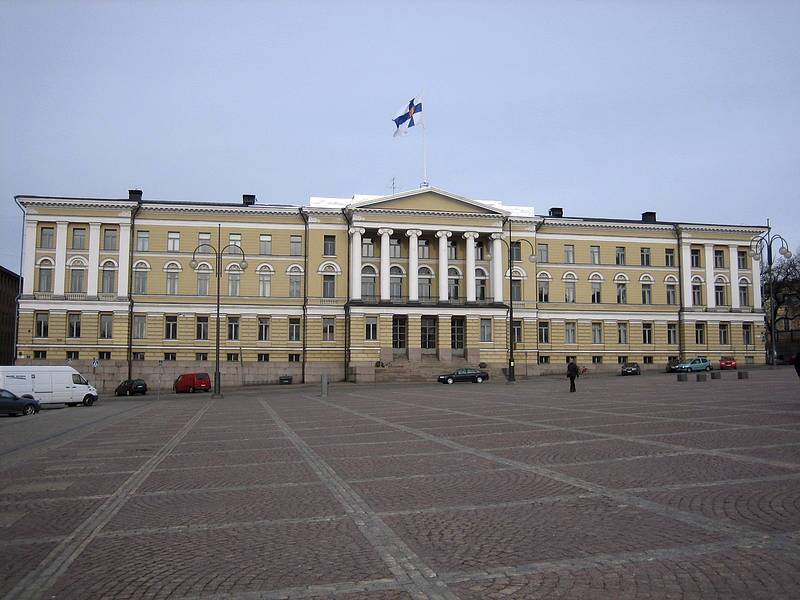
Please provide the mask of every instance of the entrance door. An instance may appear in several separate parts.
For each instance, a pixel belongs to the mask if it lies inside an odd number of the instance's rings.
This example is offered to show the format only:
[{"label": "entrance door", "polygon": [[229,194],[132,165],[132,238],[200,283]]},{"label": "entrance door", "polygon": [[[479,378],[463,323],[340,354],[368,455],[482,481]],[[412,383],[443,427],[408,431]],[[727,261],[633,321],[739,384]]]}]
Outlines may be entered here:
[{"label": "entrance door", "polygon": [[404,316],[394,316],[392,323],[392,343],[393,353],[395,356],[406,355],[407,351],[407,318]]},{"label": "entrance door", "polygon": [[433,354],[436,352],[437,344],[437,317],[423,316],[421,319],[421,348],[423,354]]},{"label": "entrance door", "polygon": [[451,344],[452,354],[456,356],[464,356],[465,323],[464,317],[452,317],[451,324]]}]

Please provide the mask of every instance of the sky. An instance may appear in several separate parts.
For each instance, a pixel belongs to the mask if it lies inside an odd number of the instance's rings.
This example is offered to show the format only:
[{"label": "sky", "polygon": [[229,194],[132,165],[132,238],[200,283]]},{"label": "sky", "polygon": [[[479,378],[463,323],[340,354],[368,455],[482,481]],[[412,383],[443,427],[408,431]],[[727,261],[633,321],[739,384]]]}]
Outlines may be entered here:
[{"label": "sky", "polygon": [[350,197],[354,194],[386,194],[419,187],[422,177],[422,134],[417,129],[401,139],[393,139],[395,111],[422,93],[430,185],[467,197],[535,207],[539,215],[556,205],[572,216],[639,218],[642,211],[655,210],[661,220],[763,225],[768,217],[795,250],[800,244],[800,1],[614,1],[572,2],[380,1],[58,2],[0,0],[0,228],[0,265],[19,271],[22,219],[15,194],[127,198],[127,189],[141,188],[146,199],[240,202],[242,193],[254,193],[261,203],[305,204],[310,196]]}]

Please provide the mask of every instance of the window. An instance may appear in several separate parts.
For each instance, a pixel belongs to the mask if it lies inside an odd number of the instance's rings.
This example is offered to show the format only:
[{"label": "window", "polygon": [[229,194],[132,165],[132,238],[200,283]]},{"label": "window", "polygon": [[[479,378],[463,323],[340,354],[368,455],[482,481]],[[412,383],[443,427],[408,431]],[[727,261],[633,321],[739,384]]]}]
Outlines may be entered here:
[{"label": "window", "polygon": [[475,260],[484,260],[485,249],[483,241],[475,241]]},{"label": "window", "polygon": [[717,306],[722,306],[726,305],[725,285],[718,282],[715,286],[715,301]]},{"label": "window", "polygon": [[549,322],[545,321],[540,321],[538,325],[538,339],[539,343],[545,344],[550,343],[550,333]]},{"label": "window", "polygon": [[511,296],[513,301],[522,301],[522,280],[517,278],[512,278],[510,282],[510,286]]},{"label": "window", "polygon": [[565,299],[563,300],[567,303],[576,303],[576,282],[573,280],[566,280],[564,283]]},{"label": "window", "polygon": [[149,250],[149,240],[150,236],[149,231],[137,231],[136,236],[136,250],[139,252],[145,252]]},{"label": "window", "polygon": [[564,262],[570,264],[575,262],[575,249],[574,245],[564,245]]},{"label": "window", "polygon": [[296,353],[294,353],[288,355],[288,362],[300,362],[300,354]]},{"label": "window", "polygon": [[162,356],[164,356],[163,360],[166,361],[176,361],[176,353],[174,352],[167,352]]},{"label": "window", "polygon": [[266,317],[258,317],[258,341],[266,341],[270,340],[270,318]]},{"label": "window", "polygon": [[621,283],[617,283],[617,304],[627,304],[627,284],[623,282],[619,282]]},{"label": "window", "polygon": [[377,317],[367,317],[365,324],[365,339],[370,341],[374,341],[378,339],[378,321]]},{"label": "window", "polygon": [[35,337],[42,338],[47,338],[49,334],[49,313],[44,312],[40,312],[35,314]]},{"label": "window", "polygon": [[628,328],[627,323],[617,323],[618,335],[618,344],[628,344]]},{"label": "window", "polygon": [[430,245],[428,240],[418,239],[418,258],[426,259],[430,258]]},{"label": "window", "polygon": [[39,247],[43,249],[51,249],[55,248],[55,242],[54,227],[42,227],[40,230],[40,240]]},{"label": "window", "polygon": [[421,299],[430,299],[432,292],[432,280],[433,274],[429,267],[422,267],[419,269],[418,286],[418,297]]},{"label": "window", "polygon": [[521,241],[512,241],[510,245],[510,256],[512,261],[521,261]]},{"label": "window", "polygon": [[196,340],[208,340],[208,335],[209,333],[208,328],[209,320],[207,316],[196,316]]},{"label": "window", "polygon": [[228,274],[228,295],[231,297],[236,297],[240,295],[241,272],[234,270],[229,270],[227,276]]},{"label": "window", "polygon": [[523,335],[522,320],[514,320],[512,323],[512,335],[513,341],[515,345],[523,342]]},{"label": "window", "polygon": [[235,341],[239,340],[239,329],[240,324],[239,317],[227,316],[227,339],[231,341]]},{"label": "window", "polygon": [[393,258],[399,258],[401,255],[401,249],[400,240],[395,238],[390,238],[389,243],[389,256]]},{"label": "window", "polygon": [[132,360],[137,361],[144,361],[145,359],[145,354],[144,352],[140,352],[136,351],[138,352],[132,352]]},{"label": "window", "polygon": [[666,283],[666,301],[668,305],[677,305],[677,287],[675,283]]},{"label": "window", "polygon": [[335,298],[335,275],[327,274],[323,276],[323,298]]},{"label": "window", "polygon": [[481,268],[477,268],[475,271],[476,295],[476,301],[485,301],[487,297],[486,293],[487,287],[486,280],[487,282],[487,275],[485,271]]},{"label": "window", "polygon": [[42,350],[34,350],[33,354],[33,358],[36,359],[46,359],[47,357],[47,352]]},{"label": "window", "polygon": [[601,285],[602,285],[600,281],[593,281],[591,285],[592,285],[592,290],[591,303],[598,304],[602,303],[601,289]]},{"label": "window", "polygon": [[538,363],[541,364],[549,364],[550,362],[550,357],[541,355],[538,358]]},{"label": "window", "polygon": [[694,268],[701,268],[700,250],[698,249],[690,249],[691,267]]},{"label": "window", "polygon": [[739,269],[747,269],[747,251],[743,250],[737,250],[737,261]]},{"label": "window", "polygon": [[99,351],[98,354],[98,359],[101,360],[111,360],[113,354],[109,351]]},{"label": "window", "polygon": [[301,236],[290,236],[290,255],[297,256],[301,256],[301,250],[302,240]]},{"label": "window", "polygon": [[101,293],[108,294],[116,293],[116,270],[111,263],[105,263],[101,270]]},{"label": "window", "polygon": [[705,344],[705,323],[695,323],[695,344]]},{"label": "window", "polygon": [[590,256],[591,264],[600,264],[600,246],[590,246]]},{"label": "window", "polygon": [[447,254],[449,260],[457,260],[457,242],[454,240],[447,240]]},{"label": "window", "polygon": [[271,273],[265,269],[258,272],[258,276],[259,282],[259,296],[263,297],[267,297],[271,296]]},{"label": "window", "polygon": [[646,364],[653,364],[653,356],[643,356],[643,363]]},{"label": "window", "polygon": [[618,354],[617,359],[618,364],[623,364],[629,361],[627,355],[619,355]]},{"label": "window", "polygon": [[742,283],[739,287],[739,300],[741,306],[745,307],[750,305],[749,298],[749,294],[748,285]]},{"label": "window", "polygon": [[301,327],[299,318],[289,318],[289,341],[300,341],[300,327]]},{"label": "window", "polygon": [[493,338],[492,337],[492,319],[486,318],[482,318],[480,321],[480,342],[491,342]]},{"label": "window", "polygon": [[133,293],[138,294],[146,294],[148,285],[148,272],[142,268],[136,269],[138,268],[134,267],[133,280]]},{"label": "window", "polygon": [[543,279],[539,279],[537,282],[538,301],[542,303],[549,303],[549,280]]},{"label": "window", "polygon": [[323,337],[323,341],[335,341],[335,322],[334,318],[323,318],[322,321]]},{"label": "window", "polygon": [[697,306],[701,306],[703,304],[702,299],[702,284],[694,282],[696,283],[692,283],[692,301],[693,305]]},{"label": "window", "polygon": [[81,334],[81,315],[77,313],[69,313],[68,316],[68,329],[67,334],[69,338],[80,338]]},{"label": "window", "polygon": [[665,251],[665,266],[670,267],[675,267],[675,250],[671,248],[667,248]]},{"label": "window", "polygon": [[394,300],[399,300],[402,296],[402,271],[400,267],[395,266],[390,268],[390,297]]},{"label": "window", "polygon": [[85,292],[85,269],[81,266],[77,266],[70,269],[70,291],[74,293],[81,293]]},{"label": "window", "polygon": [[133,329],[132,334],[134,339],[144,339],[146,336],[146,317],[143,315],[133,315]]},{"label": "window", "polygon": [[334,235],[325,235],[323,243],[323,254],[326,256],[335,256],[336,252],[335,248],[336,236]]},{"label": "window", "polygon": [[195,354],[195,360],[203,362],[208,360],[208,353],[206,352],[198,352],[196,353]]},{"label": "window", "polygon": [[537,244],[537,262],[541,263],[545,263],[549,262],[549,258],[548,245],[546,244]]},{"label": "window", "polygon": [[267,353],[259,353],[257,359],[258,362],[269,362],[271,356]]},{"label": "window", "polygon": [[100,328],[99,335],[100,339],[113,339],[113,314],[100,314]]},{"label": "window", "polygon": [[211,238],[211,234],[208,232],[199,232],[198,235],[198,247],[197,252],[200,254],[212,254]]},{"label": "window", "polygon": [[615,265],[626,265],[625,251],[625,247],[616,247],[615,254]]},{"label": "window", "polygon": [[647,283],[643,283],[641,287],[642,299],[642,303],[647,305],[652,304],[652,284]]},{"label": "window", "polygon": [[293,266],[288,270],[289,290],[289,297],[296,298],[301,297],[301,283],[302,271],[298,266]]},{"label": "window", "polygon": [[226,358],[227,362],[238,362],[239,360],[239,353],[226,353]]},{"label": "window", "polygon": [[603,344],[603,327],[601,322],[592,322],[592,344]]},{"label": "window", "polygon": [[724,251],[721,249],[714,249],[714,264],[715,268],[725,268],[724,259]]},{"label": "window", "polygon": [[180,248],[180,232],[168,232],[167,249],[168,252],[179,252]]},{"label": "window", "polygon": [[362,238],[362,257],[374,257],[374,246],[373,242],[371,238]]},{"label": "window", "polygon": [[719,323],[719,341],[720,345],[727,345],[730,343],[729,330],[729,323]]},{"label": "window", "polygon": [[103,235],[103,250],[108,251],[114,251],[118,249],[117,233],[117,229],[105,229]]},{"label": "window", "polygon": [[86,250],[86,228],[73,228],[72,247],[73,250]]},{"label": "window", "polygon": [[79,352],[77,351],[73,351],[69,350],[67,351],[66,352],[66,359],[69,361],[75,360],[79,360]]},{"label": "window", "polygon": [[641,266],[651,266],[651,253],[650,248],[646,247],[642,247],[640,250],[640,262]]},{"label": "window", "polygon": [[667,326],[667,343],[673,345],[678,344],[678,325],[670,322]]},{"label": "window", "polygon": [[565,344],[574,344],[577,342],[576,327],[576,322],[565,322]]},{"label": "window", "polygon": [[178,271],[170,271],[166,273],[166,293],[169,295],[178,295]]},{"label": "window", "polygon": [[234,248],[238,248],[241,249],[241,233],[229,233],[229,238],[228,243],[229,247],[227,253],[231,254],[240,255],[239,251]]},{"label": "window", "polygon": [[371,299],[376,297],[376,284],[377,274],[375,269],[372,265],[367,265],[362,268],[361,279],[361,290],[363,298]]},{"label": "window", "polygon": [[653,327],[651,323],[644,323],[642,331],[642,344],[653,344]]},{"label": "window", "polygon": [[177,316],[165,316],[165,333],[164,338],[168,340],[177,340]]},{"label": "window", "polygon": [[742,327],[743,339],[743,345],[752,345],[752,324],[748,323],[744,323]]},{"label": "window", "polygon": [[448,300],[456,300],[459,298],[460,288],[460,276],[458,270],[451,268],[448,271]]},{"label": "window", "polygon": [[209,296],[210,278],[210,272],[207,270],[198,270],[196,276],[197,274],[197,296]]},{"label": "window", "polygon": [[272,255],[272,239],[271,235],[267,234],[259,234],[259,255]]},{"label": "window", "polygon": [[51,263],[47,262],[42,262],[39,267],[38,280],[38,291],[43,292],[52,292],[53,278],[53,268]]},{"label": "window", "polygon": [[592,358],[592,364],[602,364],[603,362],[603,357],[600,355],[593,355]]}]

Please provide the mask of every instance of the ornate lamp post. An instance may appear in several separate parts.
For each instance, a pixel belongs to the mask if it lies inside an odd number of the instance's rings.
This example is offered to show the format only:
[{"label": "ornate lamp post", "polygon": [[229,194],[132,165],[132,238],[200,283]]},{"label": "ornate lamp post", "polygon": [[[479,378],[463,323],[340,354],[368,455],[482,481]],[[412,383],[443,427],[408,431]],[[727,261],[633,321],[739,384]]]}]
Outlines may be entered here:
[{"label": "ornate lamp post", "polygon": [[216,398],[221,397],[220,366],[220,293],[221,275],[223,263],[223,255],[228,249],[235,250],[233,253],[237,252],[241,255],[241,259],[237,264],[242,270],[246,270],[248,264],[245,259],[245,255],[241,247],[235,244],[228,244],[219,250],[209,243],[203,243],[198,245],[193,252],[190,264],[192,269],[196,269],[198,265],[196,254],[203,248],[207,248],[211,252],[201,252],[201,254],[206,254],[210,253],[215,256],[216,268],[216,334],[215,357],[214,387],[212,397]]},{"label": "ornate lamp post", "polygon": [[[777,241],[780,245],[778,252],[785,258],[790,258],[792,254],[789,248],[788,242],[781,236],[777,234],[772,234],[768,231],[751,239],[749,253],[750,257],[760,261],[765,251],[767,259],[767,269],[769,284],[769,309],[768,314],[769,324],[769,328],[771,340],[769,352],[769,364],[774,366],[777,354],[776,349],[776,334],[775,330],[776,312],[776,300],[774,286],[773,259],[773,243]],[[760,272],[759,274],[759,286],[760,284]]]}]

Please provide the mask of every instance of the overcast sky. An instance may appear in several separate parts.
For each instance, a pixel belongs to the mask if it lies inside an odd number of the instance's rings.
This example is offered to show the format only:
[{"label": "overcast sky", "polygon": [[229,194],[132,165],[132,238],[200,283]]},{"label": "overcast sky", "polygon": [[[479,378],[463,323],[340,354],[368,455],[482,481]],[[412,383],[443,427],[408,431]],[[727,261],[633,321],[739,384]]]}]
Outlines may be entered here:
[{"label": "overcast sky", "polygon": [[566,215],[638,218],[643,210],[656,210],[660,219],[759,225],[769,218],[795,249],[800,243],[800,1],[692,2],[417,2],[411,1],[175,2],[52,2],[0,0],[0,128],[0,226],[0,264],[18,272],[21,220],[13,199],[16,194],[105,197],[126,197],[128,188],[141,187],[146,198],[238,202],[242,193],[256,193],[259,202],[304,204],[308,197],[390,193],[394,176],[399,190],[417,188],[421,179],[421,132],[393,140],[392,114],[415,94],[424,93],[430,184],[467,197],[533,205],[540,214],[562,205]]}]

